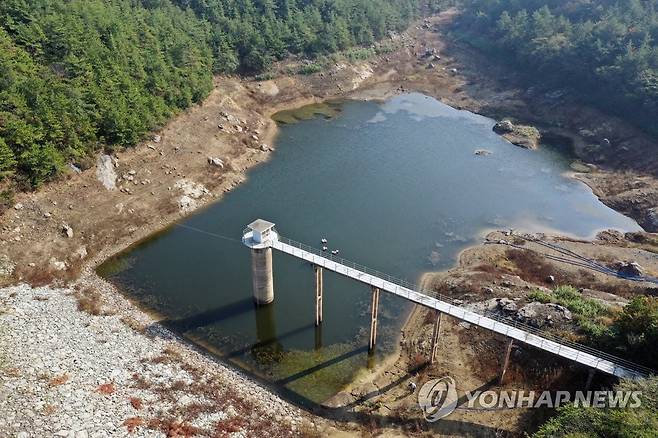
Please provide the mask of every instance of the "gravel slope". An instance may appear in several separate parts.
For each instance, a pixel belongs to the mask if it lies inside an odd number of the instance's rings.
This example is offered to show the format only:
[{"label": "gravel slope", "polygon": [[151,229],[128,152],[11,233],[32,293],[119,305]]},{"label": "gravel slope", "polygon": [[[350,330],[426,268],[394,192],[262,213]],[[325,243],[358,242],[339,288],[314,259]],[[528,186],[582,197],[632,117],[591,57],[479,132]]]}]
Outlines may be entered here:
[{"label": "gravel slope", "polygon": [[130,303],[102,303],[101,312],[109,315],[94,316],[78,309],[78,301],[73,289],[35,288],[22,285],[0,290],[0,436],[35,437],[57,436],[79,438],[87,437],[130,436],[138,437],[199,435],[204,436],[262,436],[265,430],[269,436],[315,435],[314,426],[306,419],[307,415],[240,374],[178,343],[160,326],[148,325],[148,317],[130,309]]}]

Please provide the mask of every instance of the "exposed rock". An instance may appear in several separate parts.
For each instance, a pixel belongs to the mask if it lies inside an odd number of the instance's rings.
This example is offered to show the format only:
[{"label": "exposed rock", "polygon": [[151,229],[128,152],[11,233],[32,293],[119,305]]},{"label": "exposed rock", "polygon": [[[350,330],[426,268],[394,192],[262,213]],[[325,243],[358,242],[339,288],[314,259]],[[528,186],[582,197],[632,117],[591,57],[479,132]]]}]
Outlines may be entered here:
[{"label": "exposed rock", "polygon": [[568,309],[560,305],[552,303],[546,303],[532,302],[520,308],[516,314],[516,319],[532,326],[539,328],[547,326],[552,326],[558,324],[563,324],[572,320],[572,314]]},{"label": "exposed rock", "polygon": [[56,270],[61,271],[65,271],[68,267],[68,266],[65,261],[60,261],[54,258],[54,257],[49,260],[49,262],[50,266]]},{"label": "exposed rock", "polygon": [[531,126],[519,125],[514,125],[510,120],[502,120],[494,125],[493,130],[513,144],[528,149],[537,149],[541,138],[541,135],[537,129]]},{"label": "exposed rock", "polygon": [[496,123],[493,128],[493,131],[499,134],[503,134],[510,133],[514,131],[514,124],[509,120],[503,120]]},{"label": "exposed rock", "polygon": [[0,257],[0,277],[4,276],[7,277],[12,275],[14,271],[15,267],[15,266],[11,261],[9,257],[5,254],[1,254]]},{"label": "exposed rock", "polygon": [[184,179],[177,181],[175,187],[179,189],[183,192],[183,196],[179,197],[178,203],[179,209],[185,212],[192,211],[197,207],[198,203],[197,201],[205,195],[210,193],[202,184],[198,184],[192,181]]},{"label": "exposed rock", "polygon": [[641,277],[643,274],[643,269],[638,263],[632,262],[618,262],[614,265],[619,275],[631,277]]},{"label": "exposed rock", "polygon": [[656,208],[649,209],[646,216],[647,220],[647,231],[654,232],[658,232],[658,207],[654,207]]},{"label": "exposed rock", "polygon": [[224,163],[220,158],[208,157],[207,160],[209,164],[223,169],[224,167]]},{"label": "exposed rock", "polygon": [[86,246],[83,245],[75,251],[74,255],[80,259],[84,259],[88,254]]},{"label": "exposed rock", "polygon": [[82,172],[82,170],[78,167],[72,163],[69,163],[68,166],[73,172],[78,174]]},{"label": "exposed rock", "polygon": [[501,298],[499,302],[498,301],[498,305],[503,311],[508,312],[513,312],[517,311],[517,304],[513,301],[511,299],[505,298]]},{"label": "exposed rock", "polygon": [[103,185],[107,190],[112,190],[116,189],[116,182],[117,176],[115,171],[115,167],[112,158],[108,155],[100,155],[97,162],[97,167],[96,174],[98,179]]},{"label": "exposed rock", "polygon": [[179,209],[185,212],[194,210],[197,206],[197,202],[189,196],[188,195],[184,195],[180,197],[178,201],[178,205]]},{"label": "exposed rock", "polygon": [[[165,418],[177,419],[183,411],[191,430],[214,430],[218,422],[248,418],[250,422],[233,431],[235,436],[261,436],[264,425],[272,432],[272,436],[295,436],[286,431],[309,426],[307,414],[282,400],[259,384],[223,364],[180,344],[172,334],[142,313],[133,308],[128,301],[108,293],[103,281],[94,286],[108,314],[96,315],[81,311],[73,289],[31,288],[27,284],[0,290],[0,304],[12,311],[0,312],[0,351],[4,352],[2,360],[3,375],[0,387],[0,437],[36,437],[96,438],[105,437],[165,437],[157,428],[148,426],[148,422]],[[144,419],[130,432],[125,419]],[[181,385],[175,390],[176,403],[171,403],[172,384]],[[112,394],[101,393],[100,387],[112,386]],[[133,400],[144,405],[140,411]]]},{"label": "exposed rock", "polygon": [[73,230],[69,225],[65,224],[63,224],[62,227],[62,234],[68,238],[72,238],[73,236]]},{"label": "exposed rock", "polygon": [[597,240],[608,243],[619,243],[625,241],[625,235],[617,230],[609,229],[610,230],[605,230],[598,233],[596,237]]},{"label": "exposed rock", "polygon": [[18,210],[22,210],[23,208],[23,204],[19,203],[17,203],[14,205],[14,209],[18,211]]},{"label": "exposed rock", "polygon": [[161,136],[159,135],[155,135],[153,136],[153,140],[155,143],[159,143],[161,140]]}]

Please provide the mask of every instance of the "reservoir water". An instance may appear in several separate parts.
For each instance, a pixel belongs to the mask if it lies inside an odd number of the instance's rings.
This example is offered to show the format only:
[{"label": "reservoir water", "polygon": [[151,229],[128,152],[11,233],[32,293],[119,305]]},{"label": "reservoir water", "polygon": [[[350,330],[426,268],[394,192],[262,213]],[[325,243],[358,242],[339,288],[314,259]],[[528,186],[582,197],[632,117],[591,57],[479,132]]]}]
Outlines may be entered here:
[{"label": "reservoir water", "polygon": [[[311,266],[282,254],[274,253],[275,303],[256,309],[251,300],[250,251],[239,242],[243,228],[257,217],[275,222],[280,234],[317,247],[323,237],[328,239],[330,249],[340,249],[340,256],[414,282],[423,271],[444,269],[453,265],[460,250],[481,240],[482,233],[489,229],[517,228],[526,231],[548,231],[590,238],[600,229],[639,230],[637,223],[603,205],[585,185],[564,175],[569,169],[569,159],[548,146],[534,152],[513,146],[492,132],[493,120],[464,111],[458,111],[422,94],[399,95],[383,103],[350,101],[329,105],[313,118],[314,107],[282,114],[278,119],[283,121],[272,160],[250,171],[248,180],[218,202],[182,222],[112,258],[99,268],[99,273],[121,287],[127,295],[164,318],[162,323],[235,365],[275,383],[290,396],[309,403],[323,402],[393,348],[408,307],[402,300],[383,294],[380,305],[378,357],[367,357],[370,295],[367,287],[325,272],[324,322],[320,330],[314,327],[314,278]],[[487,149],[491,155],[474,155],[477,149]]]}]

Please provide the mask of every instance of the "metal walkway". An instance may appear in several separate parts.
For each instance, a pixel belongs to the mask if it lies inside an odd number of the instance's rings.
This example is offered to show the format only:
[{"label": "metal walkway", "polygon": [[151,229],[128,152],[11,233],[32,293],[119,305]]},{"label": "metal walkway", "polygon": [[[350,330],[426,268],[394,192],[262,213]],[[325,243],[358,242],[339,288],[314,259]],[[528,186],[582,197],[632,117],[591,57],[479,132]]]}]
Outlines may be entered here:
[{"label": "metal walkway", "polygon": [[318,266],[407,299],[413,302],[449,315],[458,319],[492,331],[521,342],[614,376],[626,378],[637,378],[653,374],[653,370],[586,346],[568,341],[514,320],[495,315],[485,316],[449,303],[450,298],[431,292],[422,290],[410,283],[329,254],[304,244],[277,235],[265,245]]}]

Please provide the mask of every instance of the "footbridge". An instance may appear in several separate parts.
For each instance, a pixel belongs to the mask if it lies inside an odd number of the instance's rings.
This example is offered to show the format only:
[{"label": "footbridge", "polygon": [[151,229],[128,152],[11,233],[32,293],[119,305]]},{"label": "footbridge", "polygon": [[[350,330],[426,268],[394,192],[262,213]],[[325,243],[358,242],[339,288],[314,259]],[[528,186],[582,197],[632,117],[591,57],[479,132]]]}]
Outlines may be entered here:
[{"label": "footbridge", "polygon": [[316,325],[322,324],[323,270],[325,269],[353,279],[372,287],[371,318],[369,348],[374,349],[377,336],[377,317],[380,291],[388,292],[435,311],[436,317],[433,330],[430,362],[435,362],[437,342],[440,335],[442,316],[446,315],[502,335],[508,340],[499,379],[502,384],[509,363],[511,350],[515,342],[525,344],[589,367],[588,387],[596,370],[622,378],[638,378],[653,374],[653,370],[595,349],[563,339],[515,320],[497,315],[484,315],[450,303],[451,299],[435,292],[423,290],[410,283],[344,259],[335,255],[292,240],[279,235],[273,223],[258,219],[248,226],[243,233],[242,242],[252,250],[252,266],[254,297],[256,303],[262,305],[272,302],[274,298],[272,267],[272,248],[310,263],[315,268]]}]

